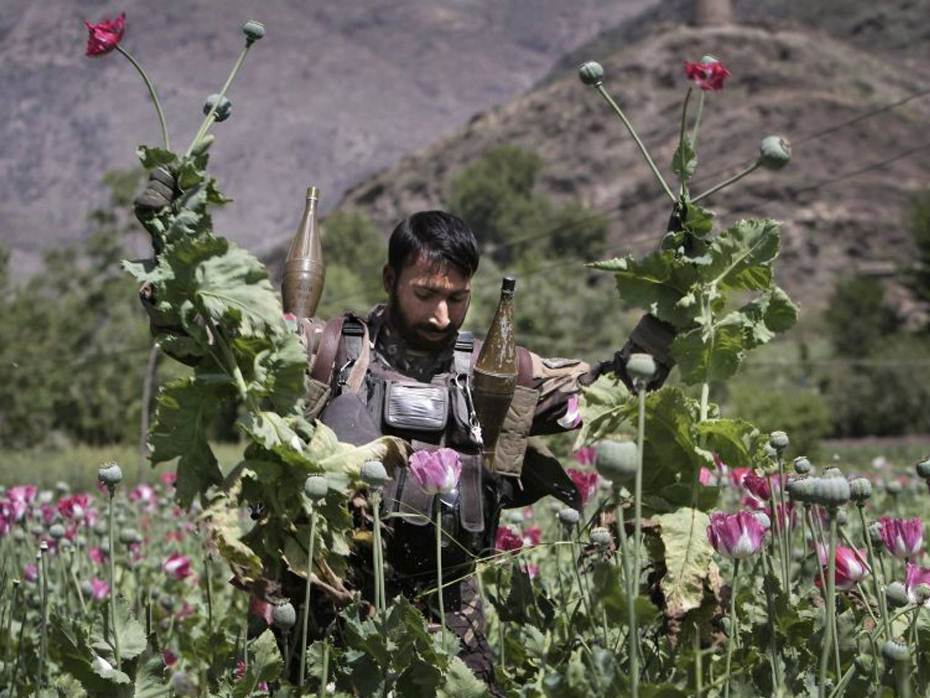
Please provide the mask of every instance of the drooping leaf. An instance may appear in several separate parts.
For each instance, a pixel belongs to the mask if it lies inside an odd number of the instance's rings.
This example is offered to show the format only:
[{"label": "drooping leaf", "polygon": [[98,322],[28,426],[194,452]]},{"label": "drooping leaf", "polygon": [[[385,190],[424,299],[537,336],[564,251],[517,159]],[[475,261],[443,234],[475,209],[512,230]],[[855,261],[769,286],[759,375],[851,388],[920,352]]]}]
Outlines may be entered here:
[{"label": "drooping leaf", "polygon": [[697,156],[691,143],[690,139],[686,137],[677,147],[672,160],[672,171],[681,178],[686,181],[692,177],[696,169],[698,162]]},{"label": "drooping leaf", "polygon": [[625,384],[616,375],[605,373],[590,386],[583,388],[583,396],[580,408],[582,424],[576,439],[576,448],[620,433],[622,425],[626,422],[627,416],[625,409],[631,396]]},{"label": "drooping leaf", "polygon": [[251,581],[262,573],[262,561],[255,552],[241,540],[242,533],[239,526],[240,508],[237,501],[242,485],[240,479],[231,488],[214,498],[206,508],[201,516],[211,537],[222,557],[235,566],[237,576],[243,581]]},{"label": "drooping leaf", "polygon": [[704,582],[713,558],[713,549],[708,540],[706,532],[710,517],[704,512],[689,508],[681,508],[674,512],[655,517],[659,525],[660,538],[664,546],[666,572],[660,584],[666,600],[666,611],[669,616],[679,618],[690,610],[700,606],[704,595]]}]

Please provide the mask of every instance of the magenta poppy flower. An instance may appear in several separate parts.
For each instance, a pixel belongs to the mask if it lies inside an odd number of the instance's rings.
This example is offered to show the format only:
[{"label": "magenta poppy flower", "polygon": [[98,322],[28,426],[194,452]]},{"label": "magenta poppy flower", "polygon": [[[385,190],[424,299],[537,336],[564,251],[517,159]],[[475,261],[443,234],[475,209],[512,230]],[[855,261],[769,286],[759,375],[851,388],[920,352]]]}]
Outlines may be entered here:
[{"label": "magenta poppy flower", "polygon": [[507,526],[500,526],[497,531],[495,542],[495,549],[502,551],[511,551],[520,549],[523,545],[523,539],[515,530]]},{"label": "magenta poppy flower", "polygon": [[539,574],[539,566],[535,564],[531,563],[526,566],[526,571],[528,576],[531,580],[536,578]]},{"label": "magenta poppy flower", "polygon": [[89,558],[96,564],[101,565],[106,561],[107,557],[105,552],[98,545],[89,549],[88,554]]},{"label": "magenta poppy flower", "polygon": [[109,584],[105,581],[94,577],[91,581],[91,596],[93,600],[98,601],[104,600],[109,597],[110,589]]},{"label": "magenta poppy flower", "polygon": [[9,533],[12,528],[13,522],[12,515],[7,513],[6,502],[0,502],[0,537],[2,537]]},{"label": "magenta poppy flower", "polygon": [[716,480],[716,476],[711,470],[707,468],[702,466],[699,472],[699,483],[703,486],[711,486],[717,484]]},{"label": "magenta poppy flower", "polygon": [[539,526],[528,526],[523,533],[523,544],[529,546],[535,546],[540,544],[541,540],[541,534],[542,532]]},{"label": "magenta poppy flower", "polygon": [[89,498],[87,494],[83,493],[79,493],[68,497],[60,499],[57,504],[57,508],[60,514],[66,519],[79,520],[83,520],[86,516],[89,510]]},{"label": "magenta poppy flower", "polygon": [[130,491],[129,496],[130,501],[137,502],[148,503],[154,501],[155,495],[154,489],[147,484],[141,483]]},{"label": "magenta poppy flower", "polygon": [[408,462],[409,471],[424,492],[432,495],[454,491],[458,483],[462,468],[459,454],[454,450],[447,448],[441,448],[435,451],[421,450],[412,453]]},{"label": "magenta poppy flower", "polygon": [[104,55],[116,49],[124,34],[125,28],[125,12],[113,20],[105,19],[95,25],[85,21],[89,34],[86,52],[86,56],[95,56]]},{"label": "magenta poppy flower", "polygon": [[[871,572],[864,551],[842,546],[836,546],[835,563],[836,568],[835,575],[836,588],[842,590],[849,590],[866,577]],[[826,546],[818,545],[818,557],[826,575],[828,551]],[[819,577],[815,581],[816,586],[821,586]]]},{"label": "magenta poppy flower", "polygon": [[598,474],[594,471],[582,471],[575,469],[568,469],[567,473],[579,492],[582,504],[583,506],[593,496],[596,491],[598,480]]},{"label": "magenta poppy flower", "polygon": [[254,594],[250,600],[249,615],[263,620],[267,626],[271,626],[273,619],[273,609],[272,605]]},{"label": "magenta poppy flower", "polygon": [[561,427],[567,430],[574,429],[581,425],[582,419],[579,407],[579,401],[577,395],[573,395],[568,398],[565,414],[556,421]]},{"label": "magenta poppy flower", "polygon": [[596,456],[596,451],[594,447],[590,446],[586,446],[581,448],[574,452],[574,456],[577,462],[582,465],[594,465]]},{"label": "magenta poppy flower", "polygon": [[37,565],[33,563],[29,563],[23,567],[23,576],[26,581],[31,582],[36,582],[38,578],[38,569]]},{"label": "magenta poppy flower", "polygon": [[709,62],[684,62],[686,76],[689,80],[693,80],[700,89],[706,91],[717,91],[722,90],[724,86],[724,82],[731,74],[720,61],[716,60]]},{"label": "magenta poppy flower", "polygon": [[162,473],[159,477],[160,482],[166,487],[174,487],[177,479],[176,472],[167,471]]},{"label": "magenta poppy flower", "polygon": [[728,473],[730,480],[734,487],[742,488],[746,477],[752,470],[751,468],[738,467],[740,468],[735,468],[729,469]]},{"label": "magenta poppy flower", "polygon": [[734,514],[726,514],[722,512],[713,512],[710,517],[710,524],[707,528],[708,539],[717,552],[726,557],[737,559],[745,559],[759,552],[764,540],[766,529],[756,516],[748,512],[741,512]]},{"label": "magenta poppy flower", "polygon": [[879,522],[881,538],[887,551],[897,558],[902,559],[909,559],[917,555],[921,552],[923,541],[923,521],[918,517],[907,519],[898,519],[886,516],[880,518]]},{"label": "magenta poppy flower", "polygon": [[[930,568],[921,567],[909,561],[906,565],[906,573],[905,586],[909,600],[913,603],[917,603],[918,599],[916,595],[916,587],[921,584],[930,585]],[[924,605],[930,607],[930,601],[926,601]]]},{"label": "magenta poppy flower", "polygon": [[764,501],[768,501],[771,497],[771,484],[768,478],[757,475],[754,470],[750,470],[743,479],[743,487],[755,497]]},{"label": "magenta poppy flower", "polygon": [[6,493],[6,497],[13,520],[17,521],[21,520],[29,508],[37,493],[37,487],[34,485],[18,485],[8,489]]},{"label": "magenta poppy flower", "polygon": [[189,558],[179,553],[173,553],[163,562],[163,570],[168,576],[176,580],[182,580],[190,576],[193,572],[191,568],[191,562]]},{"label": "magenta poppy flower", "polygon": [[171,650],[166,648],[162,650],[162,655],[163,663],[165,667],[169,668],[173,666],[177,663],[178,657]]}]

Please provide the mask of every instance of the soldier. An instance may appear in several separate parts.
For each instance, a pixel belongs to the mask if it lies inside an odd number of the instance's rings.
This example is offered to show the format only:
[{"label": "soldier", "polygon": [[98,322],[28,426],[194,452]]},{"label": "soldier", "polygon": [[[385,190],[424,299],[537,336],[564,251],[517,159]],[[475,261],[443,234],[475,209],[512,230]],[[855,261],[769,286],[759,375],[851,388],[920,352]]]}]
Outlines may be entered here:
[{"label": "soldier", "polygon": [[[447,579],[465,578],[443,590],[447,625],[460,639],[459,656],[495,692],[492,654],[485,635],[484,615],[473,572],[475,559],[493,548],[501,509],[527,506],[548,494],[580,509],[580,494],[551,453],[533,437],[574,429],[578,424],[564,419],[571,399],[604,372],[614,372],[632,389],[625,367],[626,358],[635,351],[653,354],[659,369],[649,388],[661,386],[673,364],[667,352],[675,331],[650,315],[644,316],[622,349],[610,360],[592,366],[575,359],[547,359],[518,347],[518,389],[499,438],[493,472],[486,468],[469,419],[466,387],[477,352],[475,338],[460,330],[470,305],[471,281],[480,263],[476,236],[460,218],[442,211],[421,211],[401,221],[392,232],[382,280],[388,300],[363,318],[350,314],[328,320],[314,350],[307,399],[307,415],[329,425],[342,441],[362,445],[384,434],[408,439],[414,449],[447,447],[459,451],[464,468],[456,494],[444,500],[443,532],[454,541],[442,549],[443,569],[450,569]],[[388,518],[385,532],[388,599],[400,592],[411,598],[436,586],[435,533],[431,522],[432,500],[402,470],[383,492],[383,513],[421,513],[422,517]],[[368,600],[373,598],[369,571],[370,556],[359,555],[353,562],[354,582]],[[308,321],[304,324],[305,337],[313,331]]]}]

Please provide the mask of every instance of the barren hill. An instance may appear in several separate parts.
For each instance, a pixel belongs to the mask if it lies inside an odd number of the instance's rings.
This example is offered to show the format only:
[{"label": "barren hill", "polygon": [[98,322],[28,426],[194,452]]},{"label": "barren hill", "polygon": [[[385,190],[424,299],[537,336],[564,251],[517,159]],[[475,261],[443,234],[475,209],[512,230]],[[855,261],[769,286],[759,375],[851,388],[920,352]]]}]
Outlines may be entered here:
[{"label": "barren hill", "polygon": [[[703,190],[755,158],[761,137],[773,133],[786,135],[795,143],[793,162],[780,173],[759,171],[711,200],[722,222],[753,215],[771,216],[785,222],[781,282],[806,303],[817,305],[838,273],[857,268],[888,270],[909,257],[909,241],[901,225],[902,209],[911,193],[930,184],[930,138],[927,134],[930,99],[918,99],[835,130],[834,126],[927,88],[925,75],[902,68],[894,50],[871,56],[856,46],[815,31],[742,26],[698,29],[675,25],[662,25],[609,53],[589,56],[605,64],[607,89],[621,102],[662,169],[671,176],[668,165],[677,142],[679,117],[686,84],[681,62],[710,52],[722,59],[733,74],[722,93],[709,93],[698,148],[701,160],[695,189]],[[414,155],[350,191],[340,206],[364,210],[386,231],[406,212],[443,205],[443,192],[451,174],[496,144],[513,143],[537,151],[545,161],[542,188],[556,197],[576,197],[608,215],[612,223],[611,253],[643,252],[656,243],[668,217],[669,205],[624,129],[598,95],[580,83],[573,70],[510,103],[473,119],[464,130]]]}]

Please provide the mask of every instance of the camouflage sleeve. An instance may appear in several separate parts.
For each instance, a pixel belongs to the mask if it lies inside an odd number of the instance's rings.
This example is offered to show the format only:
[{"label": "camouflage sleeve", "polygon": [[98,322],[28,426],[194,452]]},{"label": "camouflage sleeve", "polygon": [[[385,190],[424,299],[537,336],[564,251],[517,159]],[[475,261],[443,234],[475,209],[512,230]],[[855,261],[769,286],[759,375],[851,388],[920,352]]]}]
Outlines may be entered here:
[{"label": "camouflage sleeve", "polygon": [[646,388],[652,391],[662,386],[674,364],[668,349],[676,334],[672,326],[659,320],[650,314],[646,314],[636,326],[625,344],[611,359],[592,366],[578,359],[544,358],[530,352],[532,367],[532,387],[540,391],[530,435],[550,434],[571,430],[580,425],[580,415],[575,414],[576,403],[571,400],[578,395],[582,387],[588,386],[604,373],[614,373],[632,390],[632,382],[625,369],[626,361],[632,353],[649,353],[654,357],[658,369],[656,375]]}]

